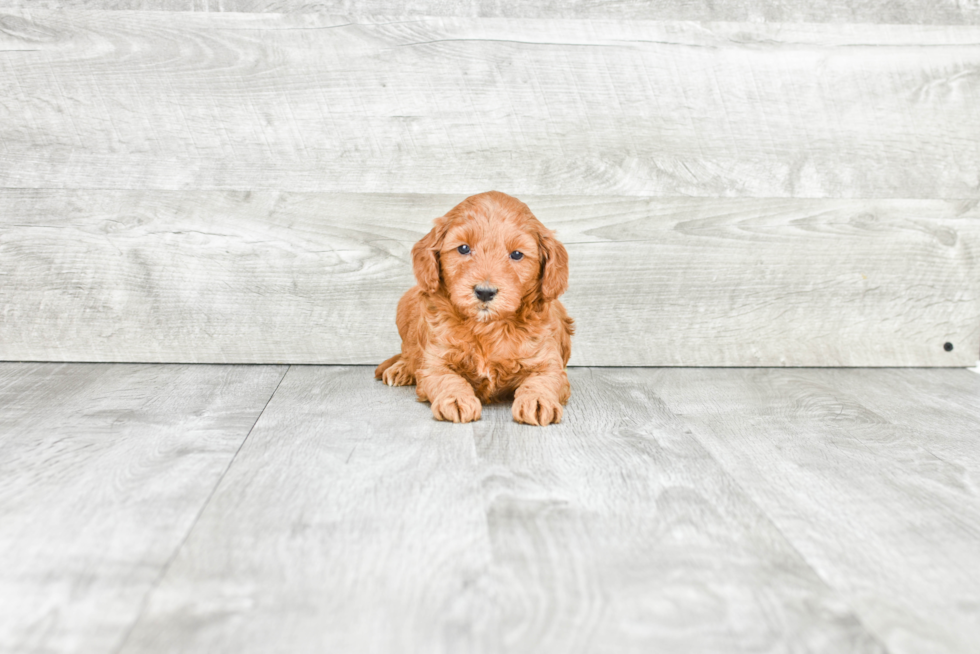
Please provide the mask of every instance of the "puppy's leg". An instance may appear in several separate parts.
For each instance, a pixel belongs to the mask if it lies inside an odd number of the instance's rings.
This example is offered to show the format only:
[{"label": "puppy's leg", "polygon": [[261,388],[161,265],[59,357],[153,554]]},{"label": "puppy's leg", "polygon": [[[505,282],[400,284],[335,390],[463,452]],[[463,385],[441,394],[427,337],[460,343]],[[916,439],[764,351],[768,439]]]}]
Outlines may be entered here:
[{"label": "puppy's leg", "polygon": [[396,320],[399,334],[402,340],[402,350],[401,354],[391,357],[376,368],[375,377],[390,386],[403,386],[415,384],[415,369],[418,360],[417,355],[419,334],[418,317],[419,291],[418,287],[414,287],[403,295],[398,305]]},{"label": "puppy's leg", "polygon": [[375,379],[383,379],[384,372],[397,362],[398,362],[402,355],[398,354],[386,360],[377,366],[375,373]]},{"label": "puppy's leg", "polygon": [[399,355],[381,364],[375,371],[375,377],[382,380],[389,386],[407,386],[414,385],[416,382],[414,373],[403,356]]},{"label": "puppy's leg", "polygon": [[556,371],[534,374],[526,378],[516,390],[512,410],[514,420],[525,424],[542,426],[560,422],[563,414],[563,406],[570,394],[570,387],[564,369]]},{"label": "puppy's leg", "polygon": [[457,374],[447,368],[437,368],[419,372],[417,394],[420,400],[430,402],[433,415],[436,419],[461,423],[480,420],[482,406],[469,383]]}]

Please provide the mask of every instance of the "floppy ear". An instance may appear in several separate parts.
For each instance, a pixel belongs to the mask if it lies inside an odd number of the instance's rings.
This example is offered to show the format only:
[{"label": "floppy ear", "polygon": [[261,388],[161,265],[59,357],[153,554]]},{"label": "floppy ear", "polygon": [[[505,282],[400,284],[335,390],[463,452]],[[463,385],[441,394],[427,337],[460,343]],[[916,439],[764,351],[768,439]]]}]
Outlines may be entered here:
[{"label": "floppy ear", "polygon": [[439,288],[440,280],[439,257],[438,253],[441,246],[443,234],[438,225],[412,247],[413,271],[419,285],[424,292],[433,293]]},{"label": "floppy ear", "polygon": [[565,292],[568,286],[568,255],[564,246],[554,238],[553,234],[550,230],[542,233],[539,238],[542,271],[540,280],[542,300],[546,302],[555,300]]}]

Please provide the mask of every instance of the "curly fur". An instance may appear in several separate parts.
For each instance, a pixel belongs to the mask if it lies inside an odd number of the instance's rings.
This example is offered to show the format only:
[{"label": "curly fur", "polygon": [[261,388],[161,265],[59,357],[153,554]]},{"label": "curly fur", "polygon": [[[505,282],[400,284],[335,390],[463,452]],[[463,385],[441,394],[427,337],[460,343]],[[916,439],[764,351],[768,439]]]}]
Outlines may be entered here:
[{"label": "curly fur", "polygon": [[[559,422],[571,391],[565,369],[570,354],[573,323],[558,299],[568,285],[568,255],[563,245],[542,225],[523,202],[497,191],[471,196],[435,221],[434,228],[412,248],[413,267],[417,283],[399,301],[396,320],[403,350],[377,367],[375,376],[391,386],[416,385],[418,400],[430,402],[435,419],[462,422],[479,420],[482,404],[513,397],[513,418],[519,422],[540,426]],[[476,294],[476,287],[497,289],[496,295],[485,303]],[[462,244],[470,247],[468,255],[457,251]],[[510,257],[516,250],[524,255],[519,261]]]}]

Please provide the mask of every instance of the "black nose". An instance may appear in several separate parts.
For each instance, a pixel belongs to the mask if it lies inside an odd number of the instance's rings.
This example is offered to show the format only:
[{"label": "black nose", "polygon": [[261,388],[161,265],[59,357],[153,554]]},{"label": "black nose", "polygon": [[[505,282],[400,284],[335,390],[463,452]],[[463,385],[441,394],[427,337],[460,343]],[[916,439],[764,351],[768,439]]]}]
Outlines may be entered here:
[{"label": "black nose", "polygon": [[488,302],[494,298],[497,293],[497,289],[492,288],[488,287],[478,286],[474,289],[476,297],[483,302]]}]

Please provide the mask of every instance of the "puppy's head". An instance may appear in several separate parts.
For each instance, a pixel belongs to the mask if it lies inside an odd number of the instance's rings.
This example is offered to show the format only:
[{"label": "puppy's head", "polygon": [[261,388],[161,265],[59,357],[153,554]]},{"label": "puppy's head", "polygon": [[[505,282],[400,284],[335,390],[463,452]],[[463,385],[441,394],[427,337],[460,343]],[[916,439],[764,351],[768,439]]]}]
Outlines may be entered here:
[{"label": "puppy's head", "polygon": [[412,248],[415,275],[422,290],[432,294],[442,287],[457,309],[465,316],[488,321],[511,315],[525,309],[540,309],[544,303],[556,299],[566,290],[568,282],[568,256],[564,246],[554,238],[554,234],[540,223],[524,203],[503,193],[493,191],[469,197],[435,222],[435,227]]}]

